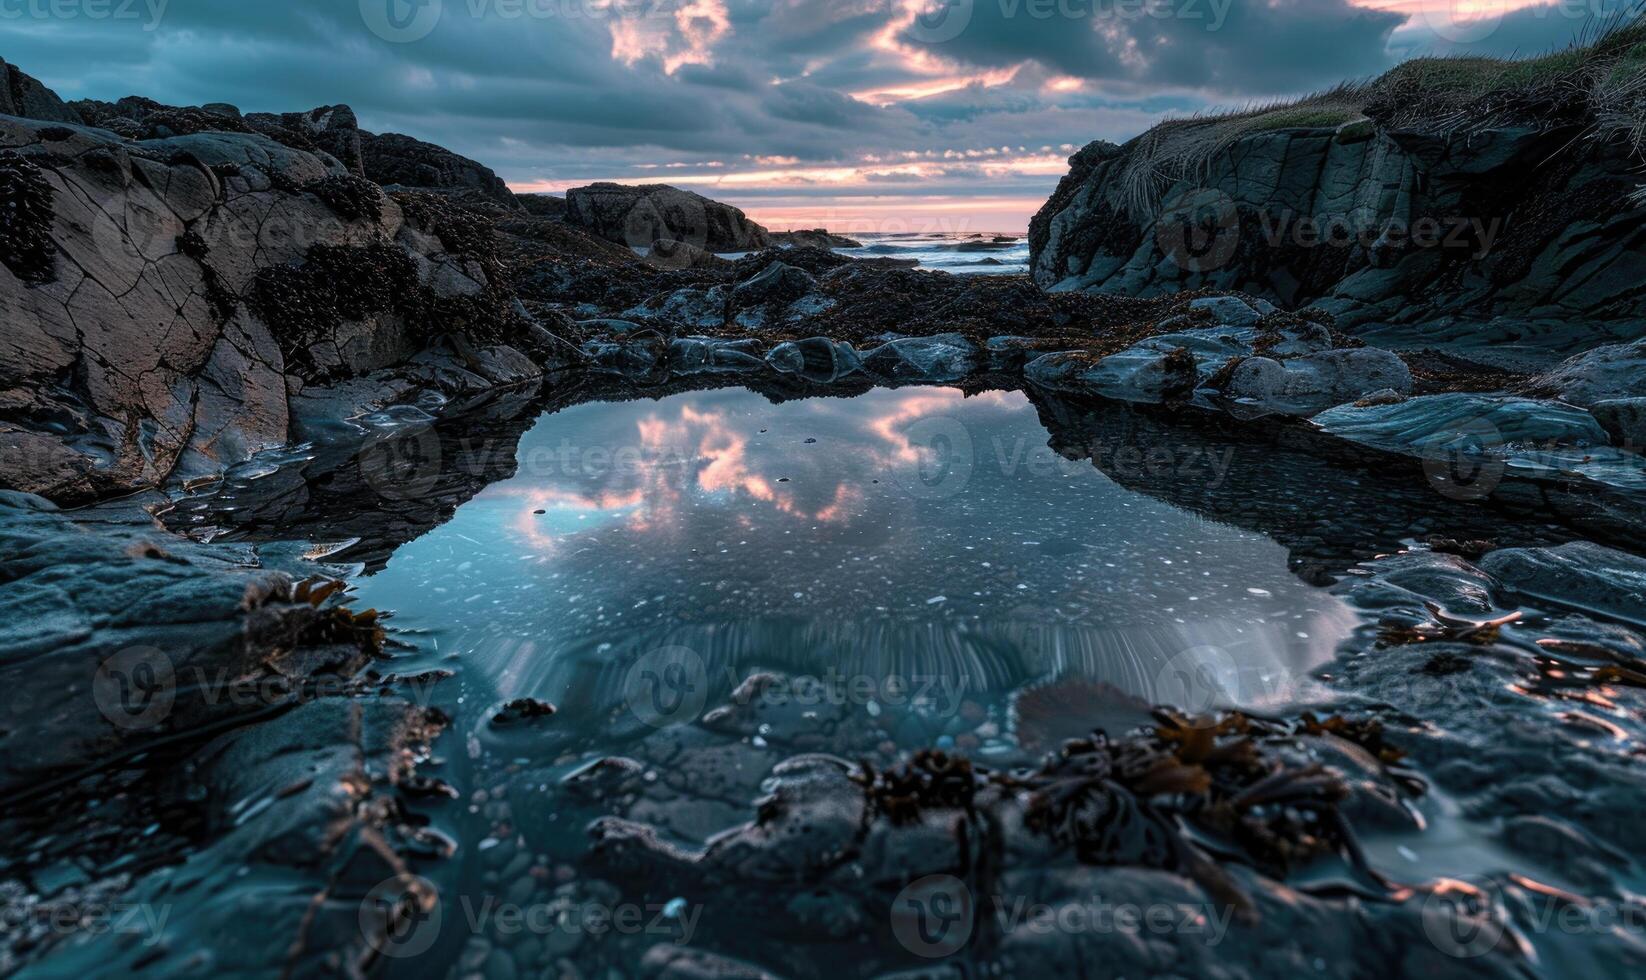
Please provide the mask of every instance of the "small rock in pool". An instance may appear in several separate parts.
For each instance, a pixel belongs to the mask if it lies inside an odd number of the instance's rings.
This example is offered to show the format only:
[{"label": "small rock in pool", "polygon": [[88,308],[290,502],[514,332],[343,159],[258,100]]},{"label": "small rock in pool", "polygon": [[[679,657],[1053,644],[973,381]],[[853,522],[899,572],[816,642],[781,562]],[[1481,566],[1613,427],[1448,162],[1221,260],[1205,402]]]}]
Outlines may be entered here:
[{"label": "small rock in pool", "polygon": [[521,698],[505,704],[492,718],[492,725],[507,725],[552,716],[556,710],[552,704],[533,698]]}]

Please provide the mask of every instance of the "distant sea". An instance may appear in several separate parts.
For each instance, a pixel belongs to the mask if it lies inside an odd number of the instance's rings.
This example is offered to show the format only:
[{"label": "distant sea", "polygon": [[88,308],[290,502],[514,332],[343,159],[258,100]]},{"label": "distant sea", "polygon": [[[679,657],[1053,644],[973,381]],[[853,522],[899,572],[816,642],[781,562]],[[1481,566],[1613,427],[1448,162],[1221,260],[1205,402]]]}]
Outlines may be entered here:
[{"label": "distant sea", "polygon": [[863,248],[838,250],[841,254],[857,257],[885,257],[918,260],[920,268],[944,271],[957,274],[1006,274],[1027,272],[1029,251],[1027,237],[987,233],[908,233],[859,233],[846,236],[863,243]]}]

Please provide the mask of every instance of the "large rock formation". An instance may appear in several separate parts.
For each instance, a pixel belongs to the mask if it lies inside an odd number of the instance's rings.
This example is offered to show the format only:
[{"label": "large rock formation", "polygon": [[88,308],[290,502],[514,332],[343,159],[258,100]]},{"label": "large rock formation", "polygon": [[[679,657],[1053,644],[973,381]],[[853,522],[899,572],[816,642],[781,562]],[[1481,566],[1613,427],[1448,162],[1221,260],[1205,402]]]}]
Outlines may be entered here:
[{"label": "large rock formation", "polygon": [[35,79],[0,58],[0,115],[12,115],[44,120],[79,124],[83,121],[79,114],[65,103],[53,92]]},{"label": "large rock formation", "polygon": [[359,135],[365,176],[382,185],[394,185],[445,192],[492,202],[513,209],[521,207],[504,181],[485,166],[438,146],[399,134],[375,135],[362,131]]},{"label": "large rock formation", "polygon": [[[258,450],[287,443],[305,412],[348,415],[387,402],[417,386],[477,386],[534,375],[532,362],[506,344],[524,330],[491,250],[491,232],[436,197],[388,196],[325,152],[295,149],[249,130],[228,108],[171,111],[159,107],[133,124],[174,135],[131,140],[112,131],[0,116],[0,196],[9,208],[0,251],[0,485],[73,501],[214,473]],[[58,105],[35,93],[35,105]]]},{"label": "large rock formation", "polygon": [[1031,226],[1032,266],[1036,281],[1049,288],[1155,295],[1206,286],[1241,290],[1293,306],[1314,303],[1383,345],[1416,346],[1471,335],[1470,350],[1505,345],[1534,349],[1546,360],[1604,340],[1646,332],[1646,206],[1631,198],[1637,164],[1619,148],[1581,144],[1574,150],[1570,131],[1507,130],[1450,138],[1368,129],[1295,129],[1246,135],[1211,159],[1203,181],[1179,180],[1165,191],[1158,212],[1130,215],[1118,199],[1138,148],[1095,143],[1071,157],[1071,171]]},{"label": "large rock formation", "polygon": [[[1446,347],[1521,370],[1538,369],[1595,344],[1646,334],[1646,199],[1638,193],[1640,157],[1618,122],[1629,115],[1606,104],[1606,72],[1628,72],[1634,35],[1621,33],[1576,57],[1577,67],[1542,88],[1450,91],[1430,73],[1398,70],[1370,85],[1292,107],[1219,119],[1167,122],[1123,146],[1096,141],[1070,157],[1071,170],[1031,224],[1032,275],[1043,287],[1151,296],[1200,287],[1241,290],[1294,308],[1312,304],[1334,314],[1338,325],[1386,348]],[[1464,77],[1498,63],[1469,62],[1455,69]],[[1550,77],[1565,69],[1551,60]]]},{"label": "large rock formation", "polygon": [[[323,106],[303,112],[242,114],[237,107],[220,102],[198,107],[169,106],[133,95],[113,103],[85,99],[63,107],[74,119],[138,140],[208,132],[259,133],[291,149],[331,155],[349,172],[385,186],[435,192],[519,209],[517,200],[502,179],[486,166],[440,147],[400,134],[376,134],[360,129],[354,111],[347,105]],[[8,113],[40,119],[56,119],[60,117],[36,111]],[[33,104],[49,112],[48,104],[36,96]],[[41,91],[50,92],[29,79]]]},{"label": "large rock formation", "polygon": [[602,182],[567,191],[565,220],[608,240],[642,249],[660,240],[672,240],[715,252],[752,251],[771,244],[768,230],[748,219],[740,209],[667,185],[624,185]]}]

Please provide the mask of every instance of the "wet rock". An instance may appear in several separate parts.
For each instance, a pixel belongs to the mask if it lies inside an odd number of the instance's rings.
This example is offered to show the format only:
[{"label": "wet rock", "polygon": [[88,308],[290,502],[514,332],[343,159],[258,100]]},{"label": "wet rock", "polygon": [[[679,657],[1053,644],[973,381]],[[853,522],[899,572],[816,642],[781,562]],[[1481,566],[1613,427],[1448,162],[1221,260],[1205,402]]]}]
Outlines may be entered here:
[{"label": "wet rock", "polygon": [[1366,445],[1395,452],[1444,451],[1461,447],[1478,446],[1502,452],[1520,444],[1584,447],[1605,446],[1608,436],[1588,412],[1556,402],[1506,396],[1458,393],[1415,397],[1392,405],[1342,406],[1316,416],[1312,422],[1326,432]]},{"label": "wet rock", "polygon": [[1589,406],[1591,413],[1612,439],[1615,445],[1636,452],[1646,451],[1646,397],[1600,400]]},{"label": "wet rock", "polygon": [[0,564],[6,568],[0,599],[12,625],[0,632],[0,679],[11,693],[14,717],[29,717],[28,726],[10,726],[0,738],[5,760],[0,769],[0,785],[13,787],[105,757],[130,746],[186,733],[246,709],[224,694],[229,691],[256,691],[257,701],[298,702],[313,676],[349,679],[383,650],[375,613],[358,615],[330,600],[341,587],[295,584],[292,573],[313,574],[292,562],[285,571],[260,565],[257,554],[244,547],[207,547],[169,534],[136,507],[85,514],[63,514],[33,496],[0,494]]},{"label": "wet rock", "polygon": [[1249,301],[1233,296],[1220,296],[1192,300],[1188,305],[1190,309],[1208,311],[1219,325],[1226,327],[1246,327],[1255,325],[1262,316],[1275,310],[1274,305],[1264,300]]},{"label": "wet rock", "polygon": [[1083,352],[1044,355],[1025,366],[1024,375],[1034,383],[1060,391],[1111,398],[1115,400],[1150,404],[1187,397],[1200,381],[1195,359],[1185,348],[1151,340],[1141,343],[1121,352],[1094,360]]},{"label": "wet rock", "polygon": [[639,377],[650,375],[658,368],[661,354],[660,345],[653,337],[626,342],[596,339],[582,344],[581,351],[592,366],[603,371]]},{"label": "wet rock", "polygon": [[804,296],[815,288],[816,280],[804,270],[779,262],[773,262],[755,276],[737,285],[731,292],[732,302],[739,308],[768,303],[788,303]]},{"label": "wet rock", "polygon": [[726,372],[740,372],[760,369],[766,364],[758,354],[759,344],[751,339],[730,340],[698,337],[688,337],[671,340],[669,350],[669,367],[672,372],[679,374]]},{"label": "wet rock", "polygon": [[1260,357],[1246,358],[1236,366],[1227,383],[1225,394],[1244,403],[1264,410],[1296,415],[1311,415],[1329,407],[1353,401],[1373,392],[1388,390],[1407,395],[1413,386],[1410,371],[1399,357],[1387,351],[1370,348],[1358,348],[1313,353],[1282,360]]},{"label": "wet rock", "polygon": [[940,334],[927,337],[909,337],[892,340],[862,354],[863,370],[890,380],[916,380],[932,382],[951,381],[963,378],[976,368],[977,349],[960,334]]},{"label": "wet rock", "polygon": [[797,375],[819,383],[831,383],[859,370],[863,364],[850,344],[818,337],[778,344],[766,354],[766,363],[781,373]]},{"label": "wet rock", "polygon": [[1575,356],[1526,383],[1528,392],[1589,408],[1602,401],[1646,398],[1646,339],[1629,344],[1602,346]]},{"label": "wet rock", "polygon": [[1497,583],[1490,574],[1456,556],[1429,551],[1416,550],[1381,558],[1375,564],[1375,572],[1348,578],[1340,589],[1357,607],[1376,613],[1384,620],[1398,616],[1404,623],[1430,622],[1433,616],[1432,605],[1453,616],[1486,618],[1494,614]]},{"label": "wet rock", "polygon": [[576,326],[585,331],[621,336],[646,332],[652,329],[634,321],[616,318],[598,318],[576,322]]},{"label": "wet rock", "polygon": [[708,952],[683,948],[675,944],[658,944],[648,951],[641,963],[642,975],[651,980],[776,980],[778,975],[742,961]]},{"label": "wet rock", "polygon": [[722,284],[708,289],[686,288],[653,297],[625,312],[625,316],[643,319],[656,318],[675,321],[694,329],[715,329],[725,324],[729,289]]},{"label": "wet rock", "polygon": [[1013,336],[993,336],[985,342],[989,370],[1010,371],[1022,371],[1028,362],[1048,353],[1054,352],[1062,345],[1060,340],[1053,339]]},{"label": "wet rock", "polygon": [[1591,542],[1581,541],[1550,548],[1497,550],[1483,557],[1480,567],[1510,588],[1533,598],[1594,612],[1646,627],[1646,560]]}]

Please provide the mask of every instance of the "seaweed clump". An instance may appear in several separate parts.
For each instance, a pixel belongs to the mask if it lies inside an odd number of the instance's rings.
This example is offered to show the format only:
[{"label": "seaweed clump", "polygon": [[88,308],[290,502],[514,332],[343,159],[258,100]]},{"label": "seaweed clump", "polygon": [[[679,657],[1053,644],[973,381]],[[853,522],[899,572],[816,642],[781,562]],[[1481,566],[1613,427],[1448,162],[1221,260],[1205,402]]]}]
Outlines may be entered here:
[{"label": "seaweed clump", "polygon": [[346,583],[319,576],[294,583],[284,576],[275,576],[250,584],[239,608],[246,616],[242,642],[263,669],[254,682],[267,685],[271,695],[282,694],[298,700],[314,696],[337,678],[354,685],[362,682],[355,676],[371,662],[383,658],[389,641],[378,610],[357,611],[333,600],[345,591]]},{"label": "seaweed clump", "polygon": [[1025,827],[1072,849],[1080,861],[1091,864],[1137,864],[1185,873],[1244,907],[1239,890],[1213,860],[1213,855],[1248,863],[1277,878],[1302,863],[1327,854],[1340,854],[1371,880],[1376,880],[1338,806],[1351,794],[1345,775],[1322,763],[1305,761],[1297,751],[1299,736],[1331,736],[1355,743],[1386,764],[1400,758],[1399,751],[1383,742],[1380,724],[1304,715],[1295,725],[1256,719],[1237,712],[1195,719],[1159,708],[1153,725],[1118,739],[1099,731],[1084,739],[1070,740],[1032,773],[997,777],[1001,784],[1026,795]]},{"label": "seaweed clump", "polygon": [[423,231],[436,237],[448,253],[458,258],[480,262],[489,277],[501,273],[494,221],[485,215],[435,195],[411,192],[401,192],[394,195],[409,223]]},{"label": "seaweed clump", "polygon": [[321,371],[310,347],[317,341],[329,339],[345,321],[363,321],[381,314],[398,314],[413,328],[420,324],[423,300],[414,261],[404,250],[380,238],[364,246],[312,245],[302,265],[260,269],[253,283],[251,297],[254,309],[272,330],[289,364],[301,366],[316,380],[329,380],[329,373]]},{"label": "seaweed clump", "polygon": [[366,219],[377,222],[382,219],[383,194],[375,183],[356,176],[343,174],[320,178],[305,185],[304,190],[320,199],[335,213],[346,221]]},{"label": "seaweed clump", "polygon": [[968,758],[929,749],[918,752],[904,765],[886,770],[876,770],[867,760],[860,762],[860,772],[854,777],[861,784],[870,803],[896,825],[907,825],[918,821],[923,810],[930,808],[971,809],[982,779]]},{"label": "seaweed clump", "polygon": [[38,285],[55,280],[55,260],[57,248],[51,237],[51,226],[54,214],[52,187],[39,167],[13,151],[0,151],[0,261],[23,282]]}]

